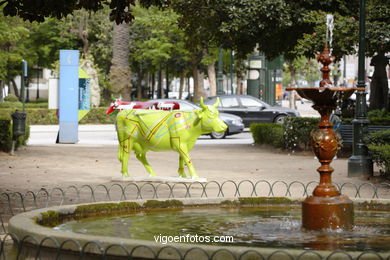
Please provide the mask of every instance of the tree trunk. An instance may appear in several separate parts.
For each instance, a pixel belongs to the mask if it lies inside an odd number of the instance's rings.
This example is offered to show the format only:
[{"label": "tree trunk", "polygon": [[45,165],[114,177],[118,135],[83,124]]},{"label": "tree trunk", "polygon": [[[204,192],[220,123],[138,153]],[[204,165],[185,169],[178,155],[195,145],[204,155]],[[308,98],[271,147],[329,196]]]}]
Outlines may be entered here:
[{"label": "tree trunk", "polygon": [[198,66],[198,60],[196,57],[192,57],[192,71],[194,82],[194,95],[192,101],[195,103],[199,102],[200,98],[200,97],[204,97],[206,96],[205,93],[203,81],[204,79],[204,74],[199,71]]},{"label": "tree trunk", "polygon": [[167,66],[165,72],[166,80],[166,84],[165,97],[168,98],[169,98],[169,94],[170,90],[169,88],[170,84],[169,79],[169,73],[168,68]]},{"label": "tree trunk", "polygon": [[80,17],[79,27],[78,30],[78,34],[83,43],[83,51],[82,56],[84,59],[88,57],[89,48],[88,31],[88,17],[87,13],[83,12],[83,17]]},{"label": "tree trunk", "polygon": [[[16,95],[20,100],[19,90],[18,90],[16,82],[15,82],[13,78],[11,81],[15,96]],[[10,89],[10,86],[9,87]]]},{"label": "tree trunk", "polygon": [[[296,94],[296,92],[294,91],[290,91],[289,106],[289,108],[293,109],[297,109],[295,96]],[[291,87],[296,87],[296,73],[295,69],[291,66],[290,65],[291,82]]]},{"label": "tree trunk", "polygon": [[209,95],[212,96],[216,96],[217,87],[216,82],[216,75],[215,66],[215,62],[212,62],[214,63],[208,65],[208,78],[210,86]]},{"label": "tree trunk", "polygon": [[4,100],[4,85],[5,85],[3,80],[0,80],[0,102],[3,102]]},{"label": "tree trunk", "polygon": [[158,73],[158,89],[157,98],[161,99],[163,97],[163,93],[162,78],[162,72],[161,67]]},{"label": "tree trunk", "polygon": [[183,95],[184,86],[185,82],[185,72],[183,71],[180,76],[180,80],[179,93],[179,99],[182,99]]},{"label": "tree trunk", "polygon": [[243,93],[243,88],[242,77],[241,73],[237,73],[236,78],[236,94],[238,95],[242,95]]},{"label": "tree trunk", "polygon": [[142,82],[144,76],[144,72],[141,71],[143,70],[141,70],[138,75],[137,82],[137,99],[139,102],[142,98],[143,96],[142,89],[143,91]]},{"label": "tree trunk", "polygon": [[155,73],[152,73],[151,77],[152,75],[152,87],[151,91],[152,91],[151,95],[151,99],[154,99],[155,87]]},{"label": "tree trunk", "polygon": [[112,65],[110,71],[110,89],[112,93],[116,95],[121,94],[124,100],[131,100],[131,73],[129,65],[129,24],[123,23],[118,25],[114,22],[113,37],[113,54]]}]

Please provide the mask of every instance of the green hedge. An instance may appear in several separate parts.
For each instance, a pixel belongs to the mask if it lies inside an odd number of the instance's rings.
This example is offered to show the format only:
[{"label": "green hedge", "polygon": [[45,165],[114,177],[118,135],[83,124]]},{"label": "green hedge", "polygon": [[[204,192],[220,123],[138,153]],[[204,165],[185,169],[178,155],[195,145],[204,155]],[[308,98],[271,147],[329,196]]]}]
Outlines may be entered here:
[{"label": "green hedge", "polygon": [[[373,125],[390,125],[390,112],[389,112],[385,110],[372,110],[367,113],[367,119],[371,122],[368,124]],[[351,124],[353,119],[354,118],[343,118],[343,124]]]},{"label": "green hedge", "polygon": [[385,177],[390,178],[390,130],[384,130],[373,133],[365,139],[366,142],[369,149],[369,152],[372,158],[374,163],[376,163]]},{"label": "green hedge", "polygon": [[287,117],[283,125],[284,133],[283,138],[284,136],[284,147],[289,150],[310,150],[310,145],[311,140],[310,133],[311,131],[318,128],[318,123],[320,122],[320,118],[298,117]]},{"label": "green hedge", "polygon": [[250,131],[252,132],[253,138],[256,144],[268,144],[278,148],[282,148],[284,147],[283,140],[283,128],[281,124],[271,123],[256,123],[250,125]]},{"label": "green hedge", "polygon": [[[7,113],[1,112],[0,115],[0,150],[6,152],[7,152],[11,151],[12,145],[12,122],[10,114],[12,113]],[[28,123],[26,126],[26,134],[18,138],[16,144],[15,149],[22,145],[25,145],[29,137],[30,133],[30,129]]]},{"label": "green hedge", "polygon": [[[58,124],[58,119],[56,114],[57,110],[53,109],[49,110],[50,109],[36,108],[26,108],[27,118],[27,123],[31,125],[45,125]],[[116,116],[112,115],[107,115],[106,113],[107,107],[101,107],[99,108],[92,108],[88,114],[80,121],[80,124],[114,124]],[[10,114],[15,111],[15,107],[11,108],[0,108],[0,114]],[[5,102],[0,103],[1,104]]]},{"label": "green hedge", "polygon": [[258,123],[250,125],[250,130],[254,139],[255,143],[260,144],[269,144],[277,148],[281,148],[289,150],[308,150],[310,147],[311,138],[310,137],[310,133],[313,129],[317,129],[317,125],[319,122],[319,118],[307,118],[289,117],[285,119],[285,120],[283,125],[272,123]]}]

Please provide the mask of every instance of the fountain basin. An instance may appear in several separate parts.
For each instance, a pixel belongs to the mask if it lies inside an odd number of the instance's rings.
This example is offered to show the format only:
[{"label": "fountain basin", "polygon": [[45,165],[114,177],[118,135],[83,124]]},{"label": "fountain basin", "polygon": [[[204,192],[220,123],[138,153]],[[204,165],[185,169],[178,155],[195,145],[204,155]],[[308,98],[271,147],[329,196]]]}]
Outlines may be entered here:
[{"label": "fountain basin", "polygon": [[295,90],[301,97],[312,101],[315,106],[334,107],[335,109],[338,100],[344,100],[348,98],[356,91],[364,91],[364,88],[350,88],[328,87],[319,87],[317,88],[286,88],[287,91],[291,91]]},{"label": "fountain basin", "polygon": [[[107,253],[112,257],[126,257],[129,251],[133,257],[145,259],[154,258],[157,253],[159,258],[166,259],[177,259],[179,255],[187,255],[186,259],[206,259],[207,255],[214,255],[213,259],[258,259],[267,258],[279,250],[287,252],[276,259],[291,259],[289,255],[302,259],[319,259],[303,249],[292,249],[288,246],[272,247],[265,247],[258,244],[254,247],[247,243],[240,243],[232,246],[228,244],[201,244],[173,243],[165,244],[157,243],[153,240],[126,238],[117,236],[113,237],[98,235],[90,235],[54,229],[40,225],[39,222],[44,222],[49,225],[59,225],[63,219],[73,218],[77,215],[82,218],[88,216],[95,216],[101,212],[119,214],[129,212],[133,215],[146,210],[154,210],[157,215],[171,212],[176,214],[180,211],[189,211],[192,215],[198,210],[202,219],[207,223],[214,223],[212,217],[204,217],[212,214],[213,209],[221,211],[225,218],[228,211],[237,212],[238,208],[248,208],[253,211],[255,207],[262,207],[269,211],[279,208],[289,208],[293,211],[299,211],[302,199],[270,198],[235,198],[227,200],[226,198],[206,199],[183,199],[171,201],[132,201],[117,203],[100,203],[55,207],[31,211],[14,216],[9,223],[9,230],[20,238],[31,236],[35,238],[38,243],[45,240],[42,244],[47,248],[58,248],[58,245],[62,245],[62,249],[77,252],[82,248],[91,255],[91,259],[102,252],[99,248],[108,248]],[[320,250],[315,253],[325,258],[330,255],[337,245],[337,241],[329,240],[330,247],[324,247],[323,240],[308,240],[304,249]],[[354,200],[354,204],[371,209],[378,207],[386,209],[388,214],[390,207],[390,200],[378,200],[374,203],[361,200]],[[390,256],[390,251],[387,247],[390,240],[390,226],[388,234],[383,235],[387,240],[383,241],[385,247],[381,250],[376,248],[377,253],[385,259]],[[363,253],[359,250],[353,249],[347,254],[355,258]],[[292,216],[292,220],[281,220],[285,224],[289,221],[301,223]],[[172,207],[168,209],[156,209],[162,205]],[[98,241],[99,247],[92,245],[90,241]],[[169,218],[163,215],[159,220],[163,222]],[[159,235],[162,231],[157,229],[153,235]],[[69,239],[77,240],[79,245],[72,243]],[[46,237],[55,238],[56,243]],[[373,231],[368,228],[363,233]],[[239,220],[241,216],[236,216],[235,221]],[[147,217],[147,213],[138,217]],[[180,231],[187,234],[191,231]],[[368,256],[361,259],[372,259]],[[220,250],[226,247],[228,251]],[[25,239],[32,245],[31,240]],[[252,224],[256,225],[256,218]],[[387,217],[384,222],[389,222]],[[297,228],[293,223],[293,228]]]}]

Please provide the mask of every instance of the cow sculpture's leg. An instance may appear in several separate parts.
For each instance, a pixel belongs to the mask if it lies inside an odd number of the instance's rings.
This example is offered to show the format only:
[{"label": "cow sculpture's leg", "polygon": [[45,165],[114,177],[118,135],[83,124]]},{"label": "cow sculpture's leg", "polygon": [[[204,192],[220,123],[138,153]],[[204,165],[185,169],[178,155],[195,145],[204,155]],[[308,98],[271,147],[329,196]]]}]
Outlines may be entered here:
[{"label": "cow sculpture's leg", "polygon": [[[188,150],[187,146],[180,143],[180,138],[179,140],[175,139],[177,140],[173,140],[172,143],[174,150],[178,151],[180,155],[180,157],[185,163],[187,165],[190,176],[194,179],[199,178],[192,163]],[[181,164],[179,159],[179,169],[180,167],[181,169]],[[180,169],[179,170],[179,175],[180,173]],[[184,172],[184,168],[183,166],[183,170]]]},{"label": "cow sculpture's leg", "polygon": [[146,151],[144,151],[140,145],[141,144],[135,143],[133,146],[134,151],[138,160],[143,164],[146,170],[150,175],[151,176],[156,176],[156,174],[155,172],[148,162],[146,158]]},{"label": "cow sculpture's leg", "polygon": [[121,163],[121,172],[123,177],[127,177],[129,176],[127,166],[128,168],[128,160],[130,151],[130,137],[126,132],[126,131],[123,126],[121,121],[117,121],[117,125],[116,125],[119,144],[118,151],[118,158]]},{"label": "cow sculpture's leg", "polygon": [[182,156],[179,156],[179,166],[178,173],[180,177],[186,178],[185,167],[185,162]]},{"label": "cow sculpture's leg", "polygon": [[132,142],[130,136],[128,138],[123,141],[120,142],[120,147],[121,151],[120,152],[121,156],[120,158],[122,165],[121,172],[123,177],[129,177],[128,170],[128,162],[130,153],[132,149]]}]

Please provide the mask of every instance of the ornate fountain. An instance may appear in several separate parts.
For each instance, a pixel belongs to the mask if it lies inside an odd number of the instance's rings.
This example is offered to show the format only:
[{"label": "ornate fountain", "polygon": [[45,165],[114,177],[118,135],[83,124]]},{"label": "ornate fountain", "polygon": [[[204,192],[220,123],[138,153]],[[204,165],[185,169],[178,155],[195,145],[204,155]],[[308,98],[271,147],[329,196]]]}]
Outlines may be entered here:
[{"label": "ornate fountain", "polygon": [[353,202],[346,196],[341,194],[338,190],[332,183],[331,175],[334,170],[330,165],[335,155],[342,145],[342,141],[339,132],[332,129],[332,124],[329,120],[333,110],[336,109],[338,101],[346,99],[352,95],[355,90],[363,90],[358,88],[348,88],[334,87],[329,77],[330,71],[329,65],[333,62],[334,58],[331,54],[327,45],[325,45],[324,50],[317,56],[317,60],[324,65],[321,69],[322,77],[318,88],[287,88],[288,91],[296,91],[301,97],[312,101],[314,105],[312,107],[320,113],[321,119],[318,125],[318,129],[311,132],[312,144],[313,150],[321,165],[317,170],[320,174],[320,184],[313,190],[313,195],[307,198],[302,204],[302,227],[309,230],[336,229],[350,230],[353,226]]}]

